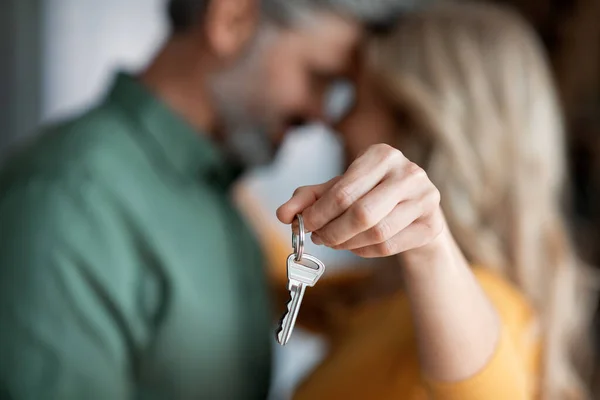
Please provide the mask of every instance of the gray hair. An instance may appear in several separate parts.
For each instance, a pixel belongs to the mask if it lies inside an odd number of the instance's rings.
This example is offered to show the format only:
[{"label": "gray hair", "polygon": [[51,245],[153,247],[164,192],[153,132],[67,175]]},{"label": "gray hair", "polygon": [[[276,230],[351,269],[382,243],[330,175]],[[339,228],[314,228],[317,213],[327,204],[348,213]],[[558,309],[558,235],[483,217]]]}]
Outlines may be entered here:
[{"label": "gray hair", "polygon": [[[415,7],[420,0],[260,0],[262,16],[265,20],[284,26],[289,26],[295,23],[308,13],[316,11],[328,11],[340,13],[356,19],[367,26],[373,26],[386,25],[400,13]],[[201,19],[210,0],[169,0],[169,15],[173,31],[184,31]]]}]

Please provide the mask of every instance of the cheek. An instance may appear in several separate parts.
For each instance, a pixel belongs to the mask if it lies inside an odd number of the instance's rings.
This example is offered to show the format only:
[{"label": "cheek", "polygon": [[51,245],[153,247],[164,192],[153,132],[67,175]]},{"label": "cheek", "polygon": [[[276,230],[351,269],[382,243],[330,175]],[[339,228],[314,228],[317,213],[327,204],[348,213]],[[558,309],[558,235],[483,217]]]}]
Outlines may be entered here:
[{"label": "cheek", "polygon": [[293,54],[288,54],[284,51],[276,52],[268,59],[267,73],[265,89],[275,108],[283,112],[291,112],[301,109],[306,102],[306,99],[309,95],[308,86],[306,78],[302,72],[301,64],[293,57]]}]

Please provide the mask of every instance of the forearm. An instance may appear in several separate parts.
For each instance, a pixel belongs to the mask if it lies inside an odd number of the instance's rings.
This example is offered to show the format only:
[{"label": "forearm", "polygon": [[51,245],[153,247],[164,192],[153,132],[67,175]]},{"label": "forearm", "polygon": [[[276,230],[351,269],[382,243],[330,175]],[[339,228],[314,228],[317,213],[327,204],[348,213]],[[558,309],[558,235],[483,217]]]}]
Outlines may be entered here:
[{"label": "forearm", "polygon": [[483,369],[494,353],[500,334],[500,322],[495,310],[479,285],[447,228],[446,229],[439,237],[425,248],[417,249],[400,255],[406,290],[410,303],[418,343],[420,364],[426,377],[434,380],[452,382],[466,379]]}]

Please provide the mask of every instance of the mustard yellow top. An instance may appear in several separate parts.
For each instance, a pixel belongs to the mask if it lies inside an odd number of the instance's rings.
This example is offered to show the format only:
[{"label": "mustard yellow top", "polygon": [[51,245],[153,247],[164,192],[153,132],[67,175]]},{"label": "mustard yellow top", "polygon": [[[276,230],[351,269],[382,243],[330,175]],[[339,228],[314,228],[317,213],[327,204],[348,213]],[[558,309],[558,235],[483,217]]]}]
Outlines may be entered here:
[{"label": "mustard yellow top", "polygon": [[[325,274],[316,286],[305,293],[298,323],[326,337],[331,345],[325,360],[303,381],[293,397],[298,400],[331,399],[476,400],[506,400],[535,399],[541,346],[536,328],[534,312],[522,295],[503,278],[483,268],[474,268],[475,275],[497,309],[502,321],[502,333],[494,354],[484,368],[475,375],[461,382],[444,383],[428,380],[420,371],[416,350],[416,343],[406,296],[399,289],[373,299],[361,300],[361,287],[373,284],[374,271]],[[287,297],[285,260],[291,249],[288,238],[284,238],[279,232],[265,225],[263,219],[259,235],[264,245],[269,262],[273,288],[282,311]]]}]

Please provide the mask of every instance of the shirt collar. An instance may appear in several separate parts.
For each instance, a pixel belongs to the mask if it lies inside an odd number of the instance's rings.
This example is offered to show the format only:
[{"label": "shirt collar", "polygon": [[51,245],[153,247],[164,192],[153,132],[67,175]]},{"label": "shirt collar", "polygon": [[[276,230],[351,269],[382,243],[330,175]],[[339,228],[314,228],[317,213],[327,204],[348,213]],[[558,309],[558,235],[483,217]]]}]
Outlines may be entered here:
[{"label": "shirt collar", "polygon": [[145,141],[150,142],[151,147],[162,155],[167,162],[179,173],[190,177],[202,179],[226,189],[242,174],[242,167],[228,159],[220,148],[215,145],[208,137],[197,131],[182,118],[132,76],[124,73],[118,73],[109,96],[109,101],[117,104],[126,111],[128,116],[135,120],[140,129],[136,129],[136,134],[142,136]]}]

